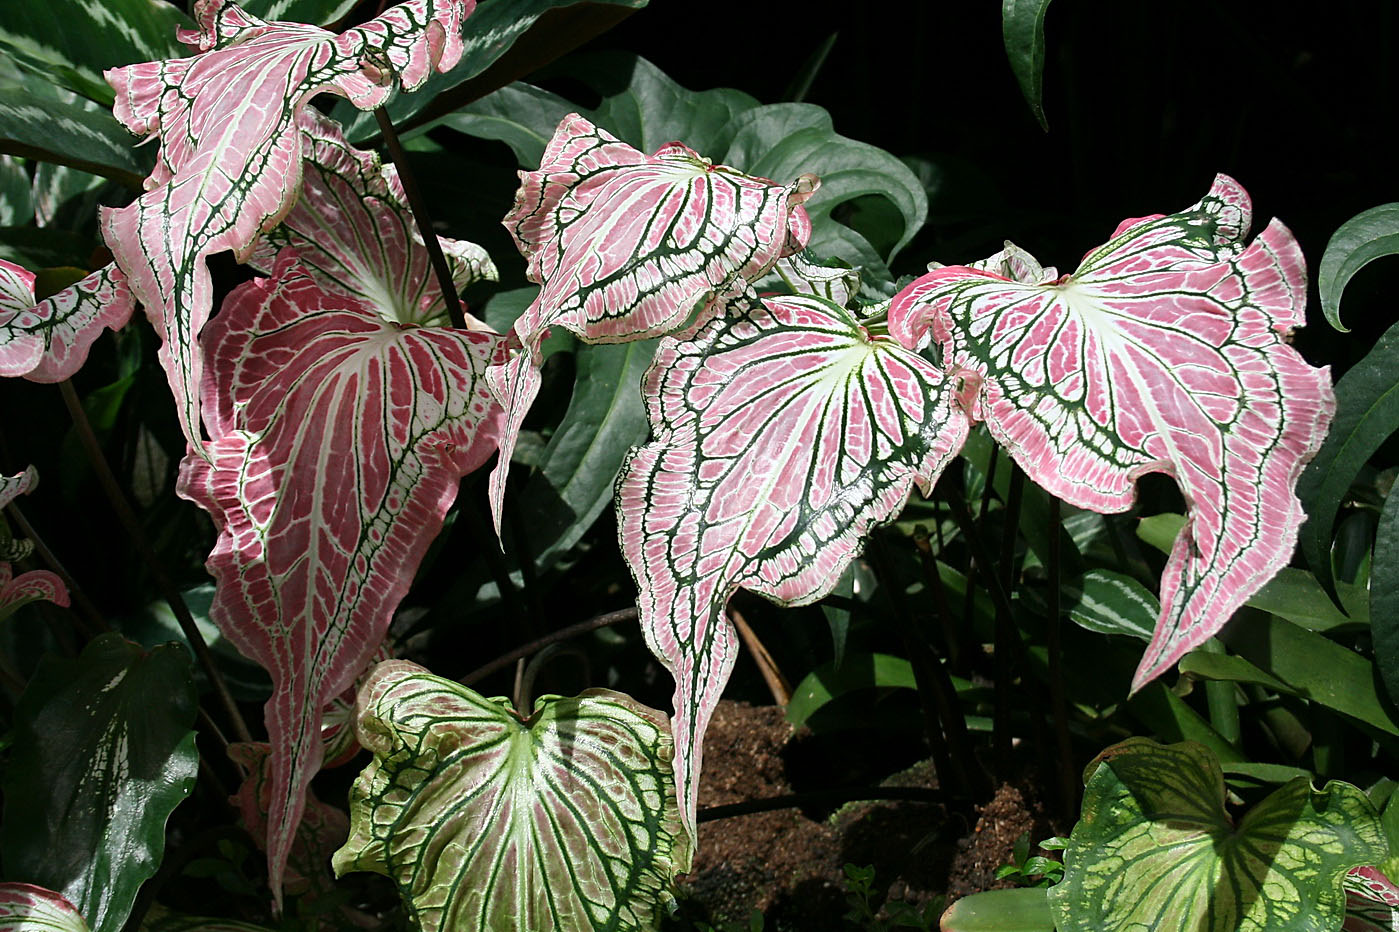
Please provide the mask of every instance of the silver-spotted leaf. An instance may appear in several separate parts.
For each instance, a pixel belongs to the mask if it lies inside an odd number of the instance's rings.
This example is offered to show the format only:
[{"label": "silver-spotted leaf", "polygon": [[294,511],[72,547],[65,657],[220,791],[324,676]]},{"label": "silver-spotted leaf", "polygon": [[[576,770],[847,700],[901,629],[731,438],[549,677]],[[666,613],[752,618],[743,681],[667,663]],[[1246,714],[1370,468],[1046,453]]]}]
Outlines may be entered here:
[{"label": "silver-spotted leaf", "polygon": [[628,932],[653,929],[670,897],[672,877],[689,867],[691,848],[681,827],[670,765],[672,750],[667,717],[619,693],[595,688],[575,698],[540,696],[528,717],[517,716],[504,700],[490,700],[408,662],[392,661],[378,666],[359,694],[357,731],[375,759],[351,788],[352,826],[350,841],[333,858],[337,874],[355,870],[377,871],[394,879],[413,919],[423,932],[479,929],[494,932]]},{"label": "silver-spotted leaf", "polygon": [[968,420],[938,369],[887,337],[874,338],[849,311],[815,296],[736,301],[689,340],[663,340],[644,387],[654,440],[631,454],[618,481],[617,504],[621,548],[638,583],[641,621],[647,644],[675,676],[675,771],[687,828],[693,833],[702,736],[737,657],[738,639],[723,609],[740,586],[786,604],[806,604],[830,592],[873,528],[894,518],[916,484],[926,493],[967,437]]},{"label": "silver-spotted leaf", "polygon": [[57,893],[31,884],[6,882],[0,884],[0,932],[89,932],[87,924],[71,903]]},{"label": "silver-spotted leaf", "polygon": [[1225,809],[1225,788],[1218,760],[1202,746],[1189,741],[1167,746],[1134,737],[1106,750],[1089,767],[1081,817],[1065,851],[1063,881],[1049,890],[1050,903],[1059,932],[1121,932],[1149,929],[1159,932],[1321,932],[1338,928],[1347,903],[1341,882],[1348,869],[1383,859],[1388,849],[1373,806],[1361,790],[1337,780],[1315,790],[1306,776],[1288,783],[1254,806],[1235,824]]},{"label": "silver-spotted leaf", "polygon": [[0,841],[7,875],[57,891],[80,911],[95,932],[120,932],[140,885],[154,874],[163,856],[167,817],[194,787],[198,760],[192,729],[197,705],[188,657],[182,648],[170,644],[147,652],[112,632],[93,639],[78,659],[45,658],[14,710],[15,734],[4,782],[5,809]]},{"label": "silver-spotted leaf", "polygon": [[0,376],[25,378],[38,382],[59,382],[73,375],[85,362],[91,345],[104,329],[118,329],[125,325],[136,308],[124,275],[116,265],[108,265],[42,301],[35,303],[34,274],[14,264],[0,259]]},{"label": "silver-spotted leaf", "polygon": [[1304,515],[1294,490],[1301,470],[1318,449],[1336,406],[1328,369],[1312,369],[1288,343],[1291,330],[1304,322],[1306,264],[1288,229],[1275,220],[1247,248],[1242,243],[1251,221],[1250,201],[1239,184],[1221,174],[1206,197],[1182,213],[1124,221],[1109,242],[1089,252],[1076,272],[1050,283],[1022,282],[967,267],[938,268],[899,293],[890,309],[890,331],[911,348],[936,339],[949,374],[959,375],[975,388],[972,411],[1035,482],[1072,505],[1108,514],[1130,508],[1138,476],[1159,471],[1176,479],[1191,510],[1186,531],[1177,540],[1161,581],[1162,614],[1132,683],[1137,690],[1210,636],[1290,559]]},{"label": "silver-spotted leaf", "polygon": [[178,492],[210,512],[221,532],[207,565],[219,585],[209,614],[232,643],[269,670],[275,686],[265,714],[273,752],[268,837],[269,874],[275,892],[304,804],[306,786],[323,762],[322,710],[360,675],[382,643],[388,623],[455,496],[460,477],[480,466],[493,451],[499,415],[482,377],[502,345],[496,334],[397,323],[385,310],[325,289],[296,260],[295,249],[284,249],[270,279],[258,279],[235,290],[203,335],[202,346],[211,363],[204,382],[211,461],[190,453],[182,464]]},{"label": "silver-spotted leaf", "polygon": [[333,92],[368,110],[385,102],[396,81],[408,90],[421,85],[434,68],[449,68],[461,54],[461,25],[474,7],[474,0],[409,0],[340,35],[306,24],[263,22],[228,0],[199,0],[195,9],[199,30],[183,37],[203,54],[122,67],[106,74],[117,92],[115,114],[134,134],[160,137],[158,165],[146,181],[147,193],[127,207],[103,211],[103,236],[163,341],[160,354],[187,440],[201,452],[200,407],[202,361],[195,342],[211,311],[212,287],[205,257],[228,249],[246,261],[259,235],[276,223],[293,207],[302,179],[303,134],[296,115],[316,93]]},{"label": "silver-spotted leaf", "polygon": [[801,248],[811,229],[799,205],[816,187],[809,175],[786,186],[711,163],[677,142],[648,156],[573,113],[560,124],[537,171],[523,173],[515,205],[504,221],[527,262],[527,276],[542,286],[536,301],[517,319],[512,332],[523,349],[510,365],[492,370],[489,383],[507,412],[500,461],[491,479],[491,503],[498,531],[509,460],[520,425],[538,389],[539,344],[551,326],[564,327],[592,344],[626,342],[685,330],[718,311],[717,298],[739,293],[783,256]]}]

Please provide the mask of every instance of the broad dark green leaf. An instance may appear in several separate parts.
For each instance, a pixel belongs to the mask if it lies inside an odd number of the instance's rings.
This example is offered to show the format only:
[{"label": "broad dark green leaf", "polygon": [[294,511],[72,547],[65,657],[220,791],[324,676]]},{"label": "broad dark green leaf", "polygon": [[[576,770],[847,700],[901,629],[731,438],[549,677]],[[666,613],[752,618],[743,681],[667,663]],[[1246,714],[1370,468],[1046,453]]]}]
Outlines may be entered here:
[{"label": "broad dark green leaf", "polygon": [[1372,620],[1371,628],[1376,666],[1391,702],[1399,702],[1399,494],[1392,490],[1388,496],[1383,507],[1376,533],[1370,581],[1370,612]]},{"label": "broad dark green leaf", "polygon": [[959,899],[941,916],[940,929],[944,932],[1054,932],[1054,922],[1049,907],[1046,888],[1024,888],[981,892]]},{"label": "broad dark green leaf", "polygon": [[195,697],[188,656],[174,645],[145,651],[115,633],[96,637],[77,660],[46,658],[30,682],[15,711],[15,739],[4,781],[5,807],[0,843],[7,875],[60,892],[81,912],[94,932],[120,932],[140,885],[155,872],[163,856],[166,818],[194,787],[198,758],[194,743]]},{"label": "broad dark green leaf", "polygon": [[1219,759],[1228,763],[1244,761],[1243,755],[1204,718],[1182,699],[1158,681],[1141,690],[1129,700],[1128,709],[1158,736],[1170,741],[1191,741],[1206,747]]},{"label": "broad dark green leaf", "polygon": [[241,0],[240,7],[266,21],[284,21],[309,23],[322,26],[330,26],[344,17],[355,7],[357,0]]},{"label": "broad dark green leaf", "polygon": [[1261,670],[1286,684],[1294,694],[1351,717],[1389,735],[1399,735],[1399,723],[1392,717],[1378,691],[1375,665],[1366,657],[1322,636],[1275,616],[1264,617],[1242,613],[1221,631],[1220,638],[1229,649]]},{"label": "broad dark green leaf", "polygon": [[77,93],[110,107],[115,95],[102,76],[104,69],[141,62],[183,57],[191,52],[176,40],[176,30],[193,25],[176,5],[160,0],[45,0],[41,3],[10,0],[0,4],[0,51],[8,52],[20,64]]},{"label": "broad dark green leaf", "polygon": [[423,932],[488,929],[492,932],[627,932],[652,929],[669,900],[673,876],[690,867],[689,842],[681,826],[670,762],[674,753],[668,718],[619,693],[592,689],[575,698],[540,697],[528,717],[518,716],[503,699],[491,700],[407,662],[391,661],[377,666],[359,694],[357,734],[375,757],[351,789],[351,835],[332,860],[337,876],[356,869],[384,874],[396,881],[412,921]]},{"label": "broad dark green leaf", "polygon": [[839,666],[832,663],[825,664],[808,674],[794,689],[786,711],[787,720],[795,727],[800,727],[819,709],[834,699],[857,689],[879,687],[917,689],[911,664],[905,659],[885,654],[860,653],[847,656]]},{"label": "broad dark green leaf", "polygon": [[555,94],[522,82],[514,82],[421,129],[444,126],[477,138],[503,141],[512,149],[520,166],[533,169],[539,165],[548,142],[560,121],[575,108],[573,104]]},{"label": "broad dark green leaf", "polygon": [[1319,452],[1300,477],[1297,492],[1308,518],[1300,533],[1299,543],[1314,573],[1328,591],[1332,590],[1331,544],[1336,515],[1351,486],[1364,464],[1399,426],[1399,324],[1394,325],[1381,338],[1374,348],[1336,383],[1337,410],[1329,432]]},{"label": "broad dark green leaf", "polygon": [[0,226],[12,226],[28,224],[33,220],[33,206],[30,180],[23,164],[12,156],[0,155]]},{"label": "broad dark green leaf", "polygon": [[1367,210],[1352,218],[1338,228],[1329,241],[1319,266],[1318,286],[1323,312],[1331,325],[1339,331],[1348,332],[1340,320],[1340,302],[1346,285],[1361,268],[1375,259],[1399,253],[1399,203],[1390,203]]},{"label": "broad dark green leaf", "polygon": [[[553,9],[571,6],[579,0],[483,0],[466,22],[463,33],[464,49],[459,63],[445,74],[435,74],[414,94],[398,95],[385,106],[395,125],[411,119],[439,95],[479,75],[503,55],[533,26],[540,16]],[[330,114],[345,127],[345,137],[352,142],[360,143],[378,136],[377,122],[373,114],[360,111],[342,100]],[[591,0],[595,2],[636,9],[646,5],[647,0]]]},{"label": "broad dark green leaf", "polygon": [[1042,100],[1045,53],[1044,19],[1050,0],[1002,0],[1002,28],[1004,47],[1011,67],[1024,97],[1041,128],[1049,131]]},{"label": "broad dark green leaf", "polygon": [[631,448],[645,442],[650,431],[640,392],[641,379],[652,361],[656,340],[614,344],[581,345],[575,353],[577,372],[573,396],[563,419],[549,440],[537,470],[531,476],[516,507],[521,510],[538,570],[547,570],[584,535],[604,509],[612,502],[614,484],[623,459]]},{"label": "broad dark green leaf", "polygon": [[1113,932],[1150,929],[1154,932],[1328,932],[1339,927],[1347,904],[1341,881],[1349,868],[1378,862],[1388,852],[1376,812],[1363,791],[1335,780],[1316,791],[1306,776],[1288,783],[1257,804],[1236,824],[1225,809],[1225,788],[1219,762],[1205,747],[1189,742],[1166,746],[1135,737],[1106,750],[1089,767],[1081,817],[1064,852],[1065,878],[1047,894],[1059,932]]},{"label": "broad dark green leaf", "polygon": [[[0,74],[0,152],[71,166],[116,180],[139,190],[151,154],[134,150],[134,140],[109,112],[45,83],[40,78],[26,75],[19,79],[12,74]],[[3,9],[13,4],[0,4]]]},{"label": "broad dark green leaf", "polygon": [[0,258],[33,270],[85,264],[94,244],[86,238],[65,230],[48,229],[31,226],[0,227]]}]

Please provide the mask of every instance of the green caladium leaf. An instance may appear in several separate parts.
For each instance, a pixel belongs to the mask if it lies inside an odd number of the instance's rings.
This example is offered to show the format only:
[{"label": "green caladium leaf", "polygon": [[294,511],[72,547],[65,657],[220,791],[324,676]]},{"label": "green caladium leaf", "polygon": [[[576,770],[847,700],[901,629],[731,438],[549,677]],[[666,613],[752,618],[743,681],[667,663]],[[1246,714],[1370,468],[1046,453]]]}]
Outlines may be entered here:
[{"label": "green caladium leaf", "polygon": [[1218,760],[1202,746],[1189,742],[1166,746],[1134,737],[1106,750],[1089,767],[1081,818],[1066,847],[1064,880],[1048,892],[1058,932],[1108,932],[1149,929],[1159,932],[1321,932],[1339,927],[1347,904],[1341,881],[1350,868],[1375,863],[1388,853],[1375,809],[1361,790],[1336,780],[1317,791],[1305,776],[1284,785],[1247,812],[1236,824],[1225,809],[1225,788]]},{"label": "green caladium leaf", "polygon": [[44,888],[28,884],[7,882],[0,884],[0,932],[89,932],[88,927],[80,913],[62,896]]},{"label": "green caladium leaf", "polygon": [[598,689],[570,698],[541,696],[527,718],[515,714],[504,699],[490,700],[410,663],[394,660],[376,667],[359,694],[357,732],[375,758],[351,789],[351,837],[333,859],[336,875],[355,870],[373,871],[394,878],[412,917],[423,932],[475,929],[528,932],[652,929],[669,897],[673,875],[689,868],[691,852],[681,826],[669,761],[673,753],[667,717],[619,693]]},{"label": "green caladium leaf", "polygon": [[77,907],[95,932],[118,932],[124,924],[139,886],[155,872],[163,855],[167,817],[194,787],[198,758],[192,730],[196,703],[189,659],[181,648],[172,645],[145,651],[114,633],[97,636],[76,660],[49,657],[41,665],[15,709],[15,739],[4,783],[5,805],[0,845],[8,875],[56,890]]}]

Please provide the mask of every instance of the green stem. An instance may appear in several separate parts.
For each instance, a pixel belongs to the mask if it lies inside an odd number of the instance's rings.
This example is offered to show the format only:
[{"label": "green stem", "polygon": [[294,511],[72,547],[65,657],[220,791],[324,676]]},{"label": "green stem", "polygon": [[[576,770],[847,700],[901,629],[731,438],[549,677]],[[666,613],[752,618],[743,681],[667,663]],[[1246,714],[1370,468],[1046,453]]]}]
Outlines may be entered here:
[{"label": "green stem", "polygon": [[170,606],[196,657],[203,669],[239,741],[248,742],[254,740],[199,630],[189,609],[164,567],[120,487],[107,462],[80,401],[69,380],[59,382],[59,388],[86,454],[108,501],[142,560],[147,566],[164,598]]},{"label": "green stem", "polygon": [[1075,770],[1068,726],[1067,706],[1062,666],[1062,624],[1060,596],[1062,582],[1061,537],[1061,501],[1052,495],[1049,502],[1051,530],[1047,568],[1049,577],[1047,651],[1051,706],[1058,752],[1057,768],[1060,793],[1061,818],[1067,823],[1074,821],[1078,808],[1079,779]]}]

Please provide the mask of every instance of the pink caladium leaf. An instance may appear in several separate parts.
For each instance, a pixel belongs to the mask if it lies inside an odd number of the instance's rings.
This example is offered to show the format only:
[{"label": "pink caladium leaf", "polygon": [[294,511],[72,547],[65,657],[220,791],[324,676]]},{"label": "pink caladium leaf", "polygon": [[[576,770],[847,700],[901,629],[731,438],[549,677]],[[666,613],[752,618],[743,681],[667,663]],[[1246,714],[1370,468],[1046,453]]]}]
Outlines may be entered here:
[{"label": "pink caladium leaf", "polygon": [[0,884],[0,932],[35,932],[40,929],[49,932],[88,932],[88,925],[80,913],[68,900],[58,893],[32,884],[5,882]]},{"label": "pink caladium leaf", "polygon": [[965,440],[970,423],[940,370],[887,337],[873,337],[848,310],[816,296],[740,299],[688,340],[663,340],[644,386],[654,440],[631,453],[619,477],[617,503],[621,547],[641,590],[638,603],[647,644],[675,676],[675,771],[686,827],[693,834],[702,736],[734,663],[738,639],[723,609],[739,586],[786,604],[805,604],[828,594],[873,528],[897,515],[915,484],[926,493]]},{"label": "pink caladium leaf", "polygon": [[[47,570],[31,570],[15,576],[10,562],[0,560],[0,621],[7,617],[20,607],[34,601],[43,600],[65,607],[70,604],[69,595],[65,585],[57,575]],[[31,492],[38,483],[37,472],[32,466],[13,476],[0,475],[0,510],[22,495]],[[28,542],[11,540],[5,522],[0,517],[0,545],[6,551],[13,551],[16,556],[23,556],[30,548]]]},{"label": "pink caladium leaf", "polygon": [[353,683],[383,641],[390,618],[456,494],[458,479],[482,464],[494,450],[499,413],[483,381],[484,369],[501,356],[502,338],[493,334],[399,323],[378,308],[322,288],[288,248],[281,253],[271,278],[252,281],[233,292],[200,341],[210,364],[203,383],[211,462],[191,452],[182,463],[179,492],[211,512],[221,533],[207,564],[218,584],[210,615],[236,647],[268,668],[275,686],[265,714],[272,748],[268,844],[270,882],[277,891],[304,802],[306,785],[322,763],[321,710]]},{"label": "pink caladium leaf", "polygon": [[[346,144],[340,126],[308,109],[299,118],[306,136],[303,190],[293,210],[259,244],[251,262],[260,268],[271,269],[278,250],[287,245],[296,249],[302,266],[324,287],[363,300],[399,322],[421,325],[448,325],[447,308],[394,166],[382,164],[377,154],[356,149]],[[458,289],[476,280],[496,280],[496,269],[482,248],[469,242],[438,238]]]},{"label": "pink caladium leaf", "polygon": [[522,173],[515,205],[503,221],[527,261],[527,276],[542,286],[539,296],[515,323],[513,335],[523,348],[524,360],[490,372],[490,385],[508,414],[499,463],[491,479],[491,505],[498,532],[509,459],[523,418],[539,388],[539,345],[551,326],[564,327],[590,343],[618,343],[685,331],[716,313],[718,299],[740,293],[784,256],[802,249],[810,235],[810,222],[799,205],[817,188],[816,178],[806,175],[785,186],[710,162],[680,143],[670,143],[649,157],[574,113],[561,121],[536,171]]},{"label": "pink caladium leaf", "polygon": [[301,184],[304,137],[296,115],[310,98],[321,91],[339,94],[365,110],[382,104],[392,92],[395,77],[406,90],[420,85],[434,69],[448,70],[462,54],[461,23],[474,10],[474,0],[408,0],[375,19],[338,35],[306,24],[264,22],[228,0],[198,0],[195,11],[200,31],[181,37],[203,51],[191,58],[137,64],[106,73],[116,92],[115,116],[135,134],[160,137],[162,149],[144,195],[127,207],[103,211],[103,236],[163,341],[160,353],[187,438],[201,452],[200,391],[202,361],[195,349],[196,338],[211,313],[211,285],[205,257],[232,249],[240,260],[248,259],[259,235],[277,223],[291,209]]},{"label": "pink caladium leaf", "polygon": [[[974,387],[971,409],[1033,480],[1074,506],[1109,513],[1131,506],[1136,478],[1153,471],[1171,475],[1183,491],[1190,515],[1162,575],[1160,619],[1133,681],[1137,690],[1221,628],[1237,608],[1288,562],[1304,515],[1293,489],[1304,464],[1316,453],[1336,406],[1328,369],[1312,369],[1288,343],[1292,328],[1304,324],[1305,262],[1291,233],[1275,220],[1247,247],[1243,242],[1250,224],[1250,200],[1236,181],[1219,175],[1207,197],[1182,213],[1124,221],[1107,244],[1089,252],[1076,272],[1047,282],[1037,264],[1002,255],[999,273],[963,267],[940,268],[912,283],[892,301],[888,328],[908,347],[938,341],[948,373],[961,373]],[[1033,280],[1025,283],[1004,276],[1018,268]]]},{"label": "pink caladium leaf", "polygon": [[1399,932],[1399,887],[1376,867],[1369,866],[1352,868],[1344,877],[1343,886],[1347,897],[1345,921],[1341,932]]},{"label": "pink caladium leaf", "polygon": [[[329,858],[345,841],[349,833],[349,820],[347,812],[320,801],[308,790],[305,809],[290,850],[283,882],[284,893],[301,896],[308,904],[329,892],[333,886]],[[243,826],[256,844],[265,851],[268,834],[268,812],[272,802],[272,788],[268,773],[271,747],[264,742],[240,743],[229,744],[228,756],[245,771],[244,781],[230,801],[238,809]]]},{"label": "pink caladium leaf", "polygon": [[59,382],[73,375],[83,365],[92,344],[104,329],[119,329],[130,319],[135,306],[124,275],[116,265],[108,265],[42,301],[35,302],[34,274],[17,265],[0,259],[0,376],[25,378],[37,382]]}]

